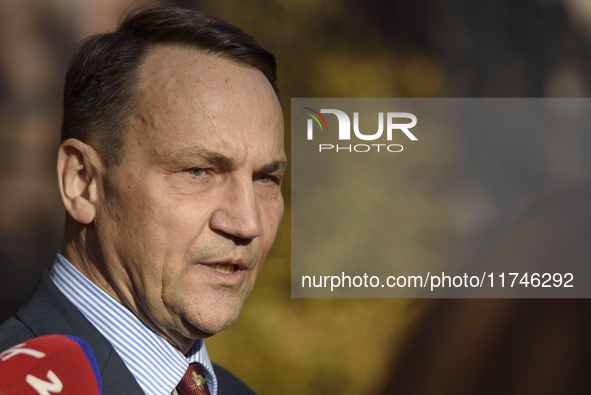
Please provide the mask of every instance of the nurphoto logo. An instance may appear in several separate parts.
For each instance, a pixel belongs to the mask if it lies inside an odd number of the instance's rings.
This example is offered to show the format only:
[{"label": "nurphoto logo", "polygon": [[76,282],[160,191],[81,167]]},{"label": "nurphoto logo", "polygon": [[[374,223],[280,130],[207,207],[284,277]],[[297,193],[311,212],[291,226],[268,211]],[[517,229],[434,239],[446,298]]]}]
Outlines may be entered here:
[{"label": "nurphoto logo", "polygon": [[[303,107],[306,111],[302,112],[310,117],[307,121],[307,140],[313,140],[314,136],[314,123],[317,124],[321,132],[328,131],[328,125],[322,114],[332,114],[337,117],[338,125],[338,140],[351,140],[351,122],[349,116],[343,111],[336,109],[320,109],[319,112],[309,107]],[[415,135],[409,130],[417,125],[417,119],[415,115],[407,112],[386,112],[386,137],[387,141],[392,141],[393,131],[401,131],[412,141],[417,141]],[[403,146],[399,144],[365,144],[347,145],[319,144],[319,152],[334,150],[337,152],[341,151],[352,152],[368,152],[373,149],[380,153],[380,147],[386,147],[381,152],[402,152]],[[369,141],[373,141],[379,139],[382,135],[384,131],[384,112],[378,112],[378,131],[372,134],[364,134],[359,129],[359,112],[353,112],[353,131],[356,138],[360,140]],[[401,119],[411,120],[410,122],[400,123]]]}]

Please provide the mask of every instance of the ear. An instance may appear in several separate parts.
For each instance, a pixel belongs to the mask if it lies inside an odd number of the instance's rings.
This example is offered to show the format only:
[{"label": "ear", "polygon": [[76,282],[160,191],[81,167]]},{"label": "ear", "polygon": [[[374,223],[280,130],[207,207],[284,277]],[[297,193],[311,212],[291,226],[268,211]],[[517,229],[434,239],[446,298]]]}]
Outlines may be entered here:
[{"label": "ear", "polygon": [[99,187],[105,168],[99,155],[95,149],[79,140],[71,138],[63,142],[59,148],[57,164],[58,183],[63,203],[70,216],[79,223],[86,224],[92,223],[96,214],[96,206],[98,199]]}]

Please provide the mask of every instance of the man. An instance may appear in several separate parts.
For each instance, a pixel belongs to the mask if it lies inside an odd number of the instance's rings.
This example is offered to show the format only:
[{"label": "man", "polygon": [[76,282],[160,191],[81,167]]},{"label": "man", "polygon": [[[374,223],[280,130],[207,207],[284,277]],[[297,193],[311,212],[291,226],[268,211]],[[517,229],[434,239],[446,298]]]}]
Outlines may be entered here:
[{"label": "man", "polygon": [[202,340],[228,327],[238,316],[274,239],[284,209],[280,186],[287,164],[283,143],[283,119],[275,85],[275,58],[248,36],[230,24],[196,12],[172,8],[143,10],[122,22],[116,32],[87,38],[78,49],[66,78],[62,139],[57,162],[59,188],[67,214],[64,242],[51,271],[43,275],[29,303],[0,328],[0,351],[41,334],[62,333],[80,337],[89,342],[100,368],[104,395],[187,393],[178,382],[199,377],[192,386],[212,394],[251,393],[247,387],[229,373],[211,364]]}]

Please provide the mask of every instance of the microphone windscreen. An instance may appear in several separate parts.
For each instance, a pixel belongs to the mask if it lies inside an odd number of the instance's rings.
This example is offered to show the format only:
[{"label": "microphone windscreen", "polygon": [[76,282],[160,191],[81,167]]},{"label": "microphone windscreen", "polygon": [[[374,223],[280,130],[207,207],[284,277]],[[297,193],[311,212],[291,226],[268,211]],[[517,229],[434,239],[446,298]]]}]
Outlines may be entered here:
[{"label": "microphone windscreen", "polygon": [[65,335],[46,335],[26,341],[0,353],[0,395],[49,395],[53,394],[68,395],[101,395],[101,382],[97,363],[88,344],[83,340],[76,337]]}]

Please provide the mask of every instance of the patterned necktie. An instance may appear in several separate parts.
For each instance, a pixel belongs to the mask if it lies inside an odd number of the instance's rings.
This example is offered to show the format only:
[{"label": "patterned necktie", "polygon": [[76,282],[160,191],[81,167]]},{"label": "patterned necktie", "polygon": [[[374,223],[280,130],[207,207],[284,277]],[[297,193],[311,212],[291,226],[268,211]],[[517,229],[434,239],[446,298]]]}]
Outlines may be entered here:
[{"label": "patterned necktie", "polygon": [[199,363],[194,363],[189,365],[189,366],[183,377],[177,386],[175,390],[173,390],[172,395],[210,395],[210,393],[203,372],[202,367]]}]

